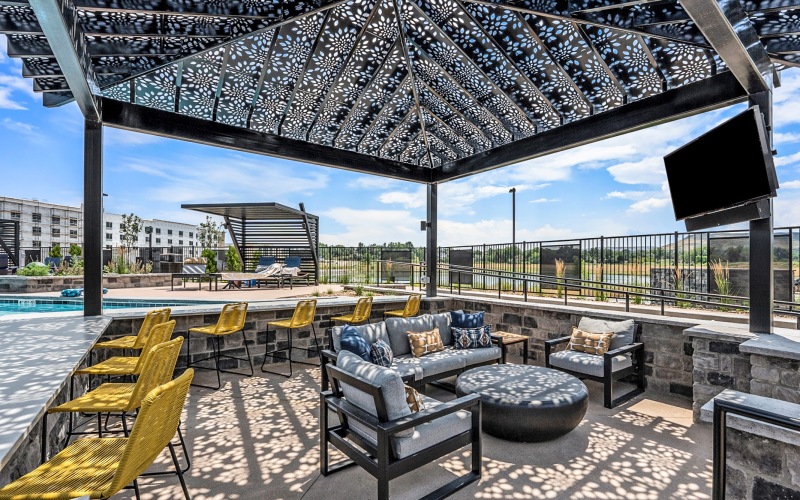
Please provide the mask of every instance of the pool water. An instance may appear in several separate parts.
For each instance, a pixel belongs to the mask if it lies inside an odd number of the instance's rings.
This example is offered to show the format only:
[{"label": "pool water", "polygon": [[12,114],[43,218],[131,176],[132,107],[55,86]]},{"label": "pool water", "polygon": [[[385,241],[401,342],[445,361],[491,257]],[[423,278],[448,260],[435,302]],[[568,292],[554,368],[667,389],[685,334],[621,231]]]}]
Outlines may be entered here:
[{"label": "pool water", "polygon": [[[1,297],[0,302],[0,316],[11,314],[30,313],[42,313],[72,311],[83,311],[83,299],[54,298],[40,297],[33,298],[29,297]],[[181,306],[202,305],[220,304],[226,301],[158,300],[118,299],[103,299],[103,310],[116,310],[130,308],[155,308]]]}]

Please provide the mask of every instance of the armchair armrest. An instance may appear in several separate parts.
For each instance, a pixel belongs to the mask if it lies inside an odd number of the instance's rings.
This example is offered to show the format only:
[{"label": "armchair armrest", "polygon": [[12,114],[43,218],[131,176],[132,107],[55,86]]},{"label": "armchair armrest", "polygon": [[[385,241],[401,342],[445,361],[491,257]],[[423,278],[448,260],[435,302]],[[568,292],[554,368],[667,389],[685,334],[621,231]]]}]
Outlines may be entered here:
[{"label": "armchair armrest", "polygon": [[549,359],[554,347],[569,342],[572,336],[566,336],[558,338],[544,341],[545,356],[545,367],[549,368],[551,367]]},{"label": "armchair armrest", "polygon": [[604,355],[604,361],[609,360],[613,357],[630,352],[637,351],[643,349],[643,343],[632,343],[617,349],[608,351]]},{"label": "armchair armrest", "polygon": [[338,355],[335,351],[328,349],[322,349],[321,352],[322,355],[327,361],[335,363],[338,357]]},{"label": "armchair armrest", "polygon": [[392,435],[436,419],[456,412],[461,410],[470,409],[473,411],[480,411],[480,395],[474,394],[469,394],[456,399],[449,402],[438,405],[434,408],[423,410],[415,413],[410,416],[388,422],[378,424],[378,430],[384,432],[389,435]]}]

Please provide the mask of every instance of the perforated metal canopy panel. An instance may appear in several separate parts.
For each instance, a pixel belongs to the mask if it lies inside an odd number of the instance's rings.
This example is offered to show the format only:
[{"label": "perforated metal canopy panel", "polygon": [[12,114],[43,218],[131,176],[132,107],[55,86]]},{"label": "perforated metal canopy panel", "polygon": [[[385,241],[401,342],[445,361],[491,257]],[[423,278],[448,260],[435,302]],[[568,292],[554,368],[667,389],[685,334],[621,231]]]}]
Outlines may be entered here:
[{"label": "perforated metal canopy panel", "polygon": [[[730,75],[728,66],[705,35],[717,26],[700,30],[680,1],[540,0],[286,0],[282,1],[100,0],[56,0],[90,60],[91,71],[106,98],[129,105],[116,114],[165,112],[218,124],[227,136],[263,137],[276,142],[276,150],[295,141],[321,147],[325,157],[338,151],[354,153],[349,159],[378,162],[374,173],[434,182],[483,169],[482,162],[493,166],[613,135],[615,117],[651,110],[650,124],[725,105],[748,96]],[[800,64],[800,0],[725,1],[718,4],[735,14],[724,27],[766,54],[759,70],[769,78],[787,66]],[[34,79],[34,90],[46,93],[45,105],[58,105],[74,97],[32,8],[26,1],[0,1],[0,31],[8,35],[8,55],[23,58],[23,74]],[[694,95],[699,102],[682,108],[677,104]],[[612,112],[605,121],[590,119]],[[559,132],[569,137],[560,141],[553,139]],[[541,136],[544,146],[535,146],[535,139]],[[582,122],[588,129],[575,132]]]}]

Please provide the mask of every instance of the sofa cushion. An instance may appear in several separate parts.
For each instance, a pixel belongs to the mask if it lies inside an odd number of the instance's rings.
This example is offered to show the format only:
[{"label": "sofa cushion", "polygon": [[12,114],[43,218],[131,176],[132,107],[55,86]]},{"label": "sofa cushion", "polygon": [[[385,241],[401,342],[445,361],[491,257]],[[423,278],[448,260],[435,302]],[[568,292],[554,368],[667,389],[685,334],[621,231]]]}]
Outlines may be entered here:
[{"label": "sofa cushion", "polygon": [[423,370],[417,360],[424,358],[415,358],[410,355],[403,355],[402,357],[394,356],[392,364],[390,368],[394,370],[405,380],[410,376],[414,381],[423,379]]},{"label": "sofa cushion", "polygon": [[449,312],[443,312],[445,313],[430,314],[430,315],[435,327],[439,329],[440,336],[444,345],[451,345],[453,342],[451,327],[452,320]]},{"label": "sofa cushion", "polygon": [[614,333],[609,350],[614,350],[633,343],[636,325],[632,319],[620,321],[612,321],[587,317],[582,317],[578,324],[578,328],[586,332],[593,333],[599,333],[610,332]]},{"label": "sofa cushion", "polygon": [[437,327],[432,330],[423,332],[407,332],[408,339],[411,349],[411,354],[415,357],[420,357],[439,351],[441,351],[444,347]]},{"label": "sofa cushion", "polygon": [[404,370],[408,371],[411,365],[421,372],[421,376],[417,380],[441,374],[453,370],[460,370],[466,368],[466,357],[456,355],[455,351],[452,346],[449,346],[440,351],[420,357],[405,356],[401,358],[397,356],[392,367],[399,371],[399,366],[405,366]]},{"label": "sofa cushion", "polygon": [[395,356],[405,355],[411,352],[410,346],[407,334],[408,331],[416,332],[431,331],[435,326],[430,314],[425,314],[419,316],[407,318],[388,318],[384,321],[392,350]]},{"label": "sofa cushion", "polygon": [[365,361],[372,362],[370,347],[370,343],[354,328],[350,325],[346,325],[343,330],[341,336],[340,343],[342,350],[350,351],[358,356]]},{"label": "sofa cushion", "polygon": [[[365,381],[380,387],[382,397],[386,407],[388,420],[394,420],[411,414],[406,399],[404,384],[396,371],[363,360],[355,354],[343,350],[338,354],[336,366],[346,372]],[[365,392],[343,383],[342,392],[347,401],[361,409],[377,417],[377,413],[373,397]],[[377,434],[350,418],[351,429],[375,442]],[[411,436],[415,430],[411,429],[402,432],[397,435]]]},{"label": "sofa cushion", "polygon": [[353,325],[348,325],[336,326],[332,328],[331,336],[333,343],[334,350],[338,353],[341,349],[340,340],[342,332],[345,326],[350,326],[355,329],[371,344],[375,343],[379,339],[389,343],[389,337],[387,332],[385,323],[381,321],[381,322],[373,324],[367,324],[355,326]]},{"label": "sofa cushion", "polygon": [[465,328],[453,327],[452,329],[454,336],[454,347],[457,349],[464,349],[485,348],[493,346],[491,338],[489,325],[485,325],[477,328]]},{"label": "sofa cushion", "polygon": [[[412,435],[395,437],[392,441],[393,452],[398,459],[405,458],[442,442],[457,434],[468,431],[471,427],[471,412],[461,410],[415,427]],[[423,404],[428,411],[443,403],[432,398],[423,396]]]},{"label": "sofa cushion", "polygon": [[[549,361],[552,366],[580,373],[597,377],[603,377],[604,356],[600,356],[572,350],[563,350],[550,355]],[[629,353],[612,357],[612,371],[615,372],[632,366],[632,361]]]},{"label": "sofa cushion", "polygon": [[595,355],[602,355],[609,350],[610,342],[613,335],[613,332],[597,333],[591,333],[583,331],[576,327],[573,327],[571,337],[568,345],[568,349]]},{"label": "sofa cushion", "polygon": [[371,360],[374,363],[384,367],[390,367],[393,361],[393,354],[390,345],[386,342],[380,339],[373,343],[370,347]]},{"label": "sofa cushion", "polygon": [[470,367],[472,365],[491,362],[501,359],[502,352],[500,347],[493,345],[487,348],[473,349],[453,349],[453,353],[464,358],[466,367]]},{"label": "sofa cushion", "polygon": [[451,327],[468,328],[476,328],[484,325],[484,312],[482,311],[471,313],[467,313],[461,310],[460,310],[450,312],[452,320]]}]

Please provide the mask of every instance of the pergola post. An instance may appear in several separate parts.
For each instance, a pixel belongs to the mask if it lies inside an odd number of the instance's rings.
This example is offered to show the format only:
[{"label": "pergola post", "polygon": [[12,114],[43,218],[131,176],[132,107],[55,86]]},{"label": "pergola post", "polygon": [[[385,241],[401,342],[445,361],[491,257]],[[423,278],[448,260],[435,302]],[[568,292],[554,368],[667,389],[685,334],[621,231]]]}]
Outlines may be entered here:
[{"label": "pergola post", "polygon": [[[772,208],[772,200],[770,200],[769,217],[750,221],[749,226],[750,237],[749,268],[750,311],[749,318],[749,331],[753,333],[773,333],[773,301],[774,289],[773,256],[774,234]],[[770,91],[749,95],[749,106],[758,105],[763,114],[768,138],[768,144],[772,145],[772,96]]]},{"label": "pergola post", "polygon": [[426,297],[437,297],[437,266],[438,254],[437,231],[437,208],[438,185],[432,183],[427,185],[427,209],[426,248],[426,273],[428,280],[426,291]]},{"label": "pergola post", "polygon": [[103,175],[102,152],[102,124],[98,121],[86,119],[85,124],[84,147],[84,197],[83,210],[84,226],[83,243],[84,265],[84,316],[102,315],[102,290],[103,268],[102,258],[103,236]]}]

